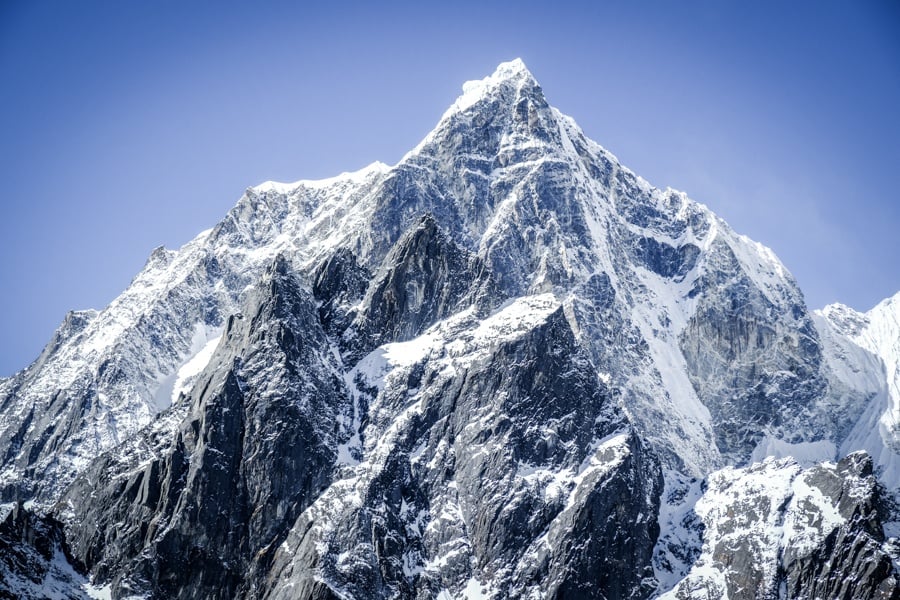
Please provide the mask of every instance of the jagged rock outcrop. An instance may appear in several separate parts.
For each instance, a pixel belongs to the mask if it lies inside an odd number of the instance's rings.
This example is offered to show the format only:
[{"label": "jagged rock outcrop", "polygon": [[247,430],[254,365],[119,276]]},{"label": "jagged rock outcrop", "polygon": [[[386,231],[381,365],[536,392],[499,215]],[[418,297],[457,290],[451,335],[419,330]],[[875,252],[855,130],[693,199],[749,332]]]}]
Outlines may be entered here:
[{"label": "jagged rock outcrop", "polygon": [[696,510],[704,524],[702,552],[685,578],[663,598],[800,599],[829,598],[854,600],[900,598],[900,589],[890,554],[885,550],[881,519],[877,511],[878,491],[872,471],[872,459],[861,451],[835,463],[826,463],[804,470],[792,459],[769,460],[744,469],[727,469],[713,475],[703,496],[697,503]]},{"label": "jagged rock outcrop", "polygon": [[329,335],[339,338],[349,325],[352,319],[354,306],[361,301],[368,288],[371,276],[368,270],[359,265],[356,256],[347,248],[340,248],[317,265],[310,278],[313,295],[319,304],[319,315],[321,323]]},{"label": "jagged rock outcrop", "polygon": [[453,242],[431,215],[425,215],[403,234],[384,259],[383,263],[354,314],[352,326],[343,332],[343,344],[347,351],[348,361],[354,362],[378,346],[390,342],[407,340],[419,334],[428,326],[480,300],[486,309],[499,304],[503,298],[492,286],[490,274],[481,260]]},{"label": "jagged rock outcrop", "polygon": [[575,339],[559,304],[549,295],[520,300],[483,321],[470,314],[448,319],[409,342],[388,345],[363,359],[352,373],[359,398],[369,407],[359,455],[370,458],[358,464],[348,464],[339,478],[295,524],[285,544],[279,549],[270,581],[272,598],[315,597],[427,598],[475,586],[487,597],[646,597],[654,587],[641,585],[652,574],[632,567],[647,564],[658,532],[653,517],[662,481],[658,464],[624,420],[609,389],[597,377]]},{"label": "jagged rock outcrop", "polygon": [[[62,498],[72,552],[101,579],[115,578],[114,591],[146,591],[159,598],[233,598],[248,572],[262,568],[290,525],[330,482],[330,472],[337,455],[341,418],[349,406],[339,361],[320,325],[311,294],[301,286],[284,259],[278,258],[248,301],[245,312],[232,317],[206,370],[184,402],[190,406],[169,440],[155,434],[153,426],[125,447],[131,451],[124,460],[118,451],[97,461]],[[86,504],[79,499],[91,495],[95,501]],[[142,450],[148,446],[154,449],[149,458]]]}]

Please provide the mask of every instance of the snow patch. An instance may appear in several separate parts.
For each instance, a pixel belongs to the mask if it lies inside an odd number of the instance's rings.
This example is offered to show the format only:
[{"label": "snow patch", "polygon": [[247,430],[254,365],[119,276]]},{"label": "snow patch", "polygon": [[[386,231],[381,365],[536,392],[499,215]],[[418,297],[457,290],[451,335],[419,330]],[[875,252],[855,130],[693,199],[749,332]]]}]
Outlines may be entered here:
[{"label": "snow patch", "polygon": [[84,590],[90,598],[100,600],[112,600],[112,588],[111,584],[98,587],[86,582],[83,587]]},{"label": "snow patch", "polygon": [[492,597],[491,588],[482,584],[474,578],[470,578],[466,583],[466,584],[462,591],[462,597],[466,600],[488,600]]},{"label": "snow patch", "polygon": [[223,327],[212,327],[203,323],[198,323],[195,327],[190,348],[185,358],[175,372],[161,379],[154,395],[154,403],[161,412],[177,401],[181,394],[189,392],[196,378],[208,364],[222,335]]}]

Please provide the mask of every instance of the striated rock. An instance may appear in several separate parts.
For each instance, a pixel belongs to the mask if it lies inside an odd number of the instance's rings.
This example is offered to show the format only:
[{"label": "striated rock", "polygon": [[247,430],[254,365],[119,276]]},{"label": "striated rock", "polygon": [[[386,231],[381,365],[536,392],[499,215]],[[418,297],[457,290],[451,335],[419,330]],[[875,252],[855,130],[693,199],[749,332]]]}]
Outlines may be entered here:
[{"label": "striated rock", "polygon": [[722,453],[738,464],[746,460],[765,435],[793,440],[803,435],[807,440],[847,434],[828,422],[828,415],[816,415],[816,402],[823,397],[826,385],[821,372],[821,350],[816,331],[796,287],[784,284],[774,289],[757,286],[729,247],[723,245],[716,256],[716,267],[697,280],[689,293],[697,298],[698,307],[678,339],[692,383],[699,397],[710,412],[717,445]]},{"label": "striated rock", "polygon": [[626,424],[609,391],[595,375],[552,295],[520,300],[483,321],[468,315],[449,319],[409,342],[386,345],[362,360],[352,373],[360,396],[368,396],[368,415],[361,433],[363,462],[348,464],[337,481],[300,518],[276,556],[267,598],[313,597],[327,586],[336,597],[427,598],[446,592],[456,594],[468,586],[483,588],[486,597],[614,597],[623,594],[646,597],[653,588],[641,588],[647,573],[634,565],[648,565],[657,530],[654,515],[662,478],[657,463]]},{"label": "striated rock", "polygon": [[430,215],[423,215],[396,243],[384,260],[381,268],[368,288],[349,328],[343,332],[343,344],[347,348],[348,360],[352,363],[378,346],[390,342],[407,340],[419,334],[428,326],[464,308],[466,298],[470,304],[481,299],[487,302],[487,306],[499,304],[502,298],[491,287],[490,276],[481,260],[453,242]]},{"label": "striated rock", "polygon": [[354,254],[346,248],[339,248],[335,253],[329,256],[316,267],[311,276],[313,295],[319,304],[319,318],[326,332],[330,335],[339,338],[351,323],[354,306],[361,301],[369,286],[370,274],[365,268],[359,265]]}]

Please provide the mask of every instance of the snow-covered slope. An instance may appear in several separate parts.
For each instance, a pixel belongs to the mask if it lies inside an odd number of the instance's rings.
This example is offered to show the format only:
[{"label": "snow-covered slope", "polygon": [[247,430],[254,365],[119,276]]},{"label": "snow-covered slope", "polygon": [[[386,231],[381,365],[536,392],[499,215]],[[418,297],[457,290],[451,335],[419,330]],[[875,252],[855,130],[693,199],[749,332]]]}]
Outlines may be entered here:
[{"label": "snow-covered slope", "polygon": [[875,459],[880,478],[891,491],[900,493],[900,293],[880,303],[867,313],[860,313],[846,306],[838,304],[830,305],[816,314],[817,323],[823,339],[833,388],[846,395],[857,395],[855,404],[862,413],[855,422],[855,426],[843,443],[840,451],[844,453],[862,449],[870,453]]},{"label": "snow-covered slope", "polygon": [[[222,222],[177,251],[158,249],[126,291],[104,311],[71,313],[36,363],[0,385],[0,474],[4,499],[33,498],[65,519],[73,551],[98,581],[163,597],[458,597],[479,590],[489,597],[644,597],[675,586],[709,545],[689,525],[704,521],[710,533],[724,517],[697,505],[707,476],[772,456],[793,455],[804,468],[860,448],[873,453],[884,481],[894,482],[898,338],[896,309],[846,319],[810,315],[794,279],[770,250],[731,230],[726,223],[681,192],[650,186],[548,104],[538,83],[518,59],[469,84],[428,136],[395,166],[378,164],[324,181],[264,184],[248,189]],[[189,553],[202,565],[196,572],[168,574]],[[798,493],[784,486],[761,492],[767,498]],[[878,436],[867,435],[873,422],[884,421]]]}]

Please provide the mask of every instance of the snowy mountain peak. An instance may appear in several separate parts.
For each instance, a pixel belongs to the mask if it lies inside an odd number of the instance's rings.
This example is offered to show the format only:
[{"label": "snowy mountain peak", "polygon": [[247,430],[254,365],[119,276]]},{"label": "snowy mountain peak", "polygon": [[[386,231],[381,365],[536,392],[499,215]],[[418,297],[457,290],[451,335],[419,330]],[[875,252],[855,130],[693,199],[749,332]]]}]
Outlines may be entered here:
[{"label": "snowy mountain peak", "polygon": [[495,81],[512,80],[521,80],[528,79],[534,81],[534,77],[521,58],[516,58],[510,61],[500,63],[492,74],[488,79]]},{"label": "snowy mountain peak", "polygon": [[512,61],[501,63],[491,75],[479,80],[471,80],[464,83],[462,87],[463,93],[444,114],[443,120],[454,113],[465,111],[487,97],[496,95],[505,91],[518,92],[525,90],[540,92],[540,86],[520,58]]},{"label": "snowy mountain peak", "polygon": [[[780,569],[769,548],[820,550],[827,536],[784,536],[784,498],[838,493],[868,475],[806,465],[864,449],[874,457],[875,473],[886,483],[900,482],[900,300],[887,301],[865,315],[837,305],[811,319],[795,280],[769,249],[731,230],[726,223],[679,191],[657,189],[626,168],[547,101],[538,82],[518,58],[469,83],[431,133],[396,165],[377,164],[325,180],[262,184],[248,189],[222,221],[179,250],[157,249],[125,292],[101,312],[72,313],[38,362],[0,385],[0,501],[31,497],[42,511],[61,507],[74,555],[119,597],[130,587],[154,597],[382,598],[483,597],[649,597],[688,576],[684,589],[702,581],[743,521],[758,521],[758,546],[740,554],[755,564],[720,575],[740,589],[758,567],[773,575],[753,580],[777,587]],[[859,531],[835,516],[833,523],[853,544],[879,541],[878,523]],[[700,499],[706,489],[726,493],[737,520]],[[888,559],[877,548],[868,554],[888,570],[867,580],[893,586]],[[818,510],[795,513],[810,522],[835,513],[827,497]],[[774,455],[798,459],[754,468],[747,464]],[[865,565],[843,560],[833,572],[851,574]],[[203,566],[182,573],[184,555]],[[757,485],[778,476],[782,487]],[[753,517],[770,500],[775,510]],[[795,573],[815,574],[804,562]]]},{"label": "snowy mountain peak", "polygon": [[863,346],[873,350],[878,348],[882,351],[878,353],[884,356],[888,354],[891,347],[897,345],[897,336],[900,332],[900,293],[885,299],[863,314],[848,306],[838,303],[828,305],[819,312],[826,319],[839,331]]},{"label": "snowy mountain peak", "polygon": [[536,82],[534,77],[525,64],[519,57],[514,60],[500,63],[491,75],[480,80],[474,80],[468,81],[463,84],[463,88],[464,92],[487,87],[497,86],[507,82]]}]

